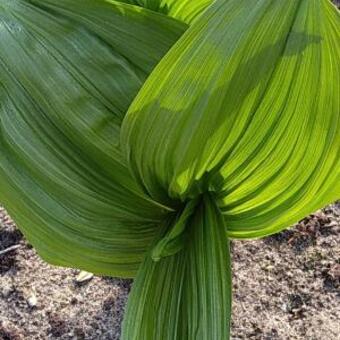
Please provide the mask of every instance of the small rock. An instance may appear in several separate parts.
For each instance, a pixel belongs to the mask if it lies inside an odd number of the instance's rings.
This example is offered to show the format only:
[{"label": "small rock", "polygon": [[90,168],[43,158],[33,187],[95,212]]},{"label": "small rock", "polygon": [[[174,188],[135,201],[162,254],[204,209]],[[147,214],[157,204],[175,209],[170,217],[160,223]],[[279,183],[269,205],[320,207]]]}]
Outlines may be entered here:
[{"label": "small rock", "polygon": [[37,303],[37,298],[35,294],[34,293],[33,291],[29,297],[28,296],[27,302],[28,304],[31,308],[36,307]]},{"label": "small rock", "polygon": [[8,285],[4,285],[4,287],[2,287],[1,294],[4,298],[8,298],[8,297],[12,292],[13,291],[12,287]]},{"label": "small rock", "polygon": [[79,283],[83,283],[88,281],[92,279],[94,275],[91,273],[85,271],[81,271],[76,278],[76,282]]}]

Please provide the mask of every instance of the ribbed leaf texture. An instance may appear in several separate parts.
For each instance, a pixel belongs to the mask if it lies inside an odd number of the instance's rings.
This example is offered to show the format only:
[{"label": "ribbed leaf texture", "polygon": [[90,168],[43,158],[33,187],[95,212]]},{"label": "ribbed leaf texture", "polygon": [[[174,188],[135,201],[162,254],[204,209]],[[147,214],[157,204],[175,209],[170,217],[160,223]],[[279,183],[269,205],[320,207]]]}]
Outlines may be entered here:
[{"label": "ribbed leaf texture", "polygon": [[140,268],[130,296],[126,312],[126,317],[123,327],[123,340],[158,339],[170,340],[177,339],[227,339],[229,335],[229,321],[231,305],[231,282],[229,248],[225,233],[224,219],[214,199],[208,194],[201,198],[198,202],[191,217],[187,221],[186,247],[175,255],[165,258],[159,262],[154,262],[149,253]]},{"label": "ribbed leaf texture", "polygon": [[122,0],[122,2],[133,4],[155,11],[162,13],[175,18],[182,21],[190,24],[194,20],[214,1],[212,0],[150,0]]},{"label": "ribbed leaf texture", "polygon": [[246,0],[0,0],[0,199],[42,257],[53,264],[75,267],[99,274],[136,278],[129,301],[123,327],[123,340],[224,340],[229,338],[231,299],[229,237],[240,238],[263,237],[285,228],[315,210],[340,197],[340,80],[340,12],[327,0],[258,0],[251,3]]},{"label": "ribbed leaf texture", "polygon": [[339,13],[329,1],[310,0],[292,1],[277,1],[259,0],[249,11],[249,1],[216,1],[190,28],[159,64],[135,99],[123,124],[122,143],[136,177],[149,195],[160,202],[184,201],[206,191],[217,192],[220,206],[226,218],[229,237],[244,238],[263,236],[276,232],[339,197],[340,188],[339,173],[339,147],[340,135],[339,112],[339,62],[340,58]]},{"label": "ribbed leaf texture", "polygon": [[120,124],[129,105],[143,83],[150,70],[186,29],[185,25],[161,15],[124,4],[92,1],[83,1],[80,7],[78,1],[33,1],[38,7],[26,1],[0,2],[0,129],[0,198],[25,234],[44,259],[55,264],[79,267],[93,272],[132,277],[156,234],[163,216],[169,209],[163,207],[142,193],[129,173],[119,147]]}]

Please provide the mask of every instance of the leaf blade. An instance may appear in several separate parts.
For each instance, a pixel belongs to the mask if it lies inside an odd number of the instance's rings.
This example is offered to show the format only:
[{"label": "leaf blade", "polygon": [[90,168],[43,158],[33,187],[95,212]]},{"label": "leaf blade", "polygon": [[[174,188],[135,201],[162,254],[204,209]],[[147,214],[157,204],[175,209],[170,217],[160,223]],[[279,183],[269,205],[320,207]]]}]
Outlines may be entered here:
[{"label": "leaf blade", "polygon": [[212,0],[198,0],[194,1],[188,0],[122,0],[122,2],[130,3],[155,11],[168,15],[186,23],[191,24],[198,16],[202,14],[207,7],[214,1]]},{"label": "leaf blade", "polygon": [[[228,339],[231,308],[231,287],[230,257],[223,216],[217,207],[214,199],[206,195],[198,205],[193,218],[187,224],[188,237],[184,249],[175,255],[163,258],[158,263],[151,260],[151,253],[147,256],[138,273],[130,295],[124,320],[122,338],[131,340],[138,339],[144,340],[169,339],[198,339],[202,340],[219,339]],[[170,226],[173,225],[173,221],[169,221]]]},{"label": "leaf blade", "polygon": [[[146,31],[150,40],[164,33],[164,41],[158,54],[165,53],[168,42],[181,35],[183,25],[171,27],[167,37],[165,26],[153,36],[154,25],[163,17],[139,9],[137,13],[129,7],[128,12],[134,14],[122,16],[121,8],[103,6],[97,17],[95,34],[80,24],[75,20],[42,9],[26,1],[13,1],[0,6],[0,102],[0,194],[1,200],[31,243],[35,246],[42,257],[54,264],[77,267],[92,272],[128,277],[134,275],[158,229],[159,222],[169,210],[150,199],[136,185],[126,166],[119,147],[119,137],[120,123],[127,107],[147,74],[143,67],[155,63],[156,54],[150,52],[150,61],[146,63],[142,59],[139,72],[128,60],[125,51],[113,50],[115,40],[121,39],[118,32],[106,43],[105,19],[121,17],[119,22],[126,20],[128,24],[138,13],[143,12],[138,25],[151,23],[141,34],[139,46],[153,45],[150,41],[146,42]],[[95,15],[100,3],[92,2],[95,6],[91,15]],[[130,33],[126,24],[125,38]]]},{"label": "leaf blade", "polygon": [[[279,230],[337,198],[340,193],[338,171],[330,172],[335,166],[338,170],[339,134],[339,47],[339,27],[339,14],[328,1],[301,1],[295,2],[259,1],[251,12],[246,1],[217,1],[190,27],[181,40],[165,57],[147,81],[131,106],[123,124],[122,140],[134,174],[151,196],[164,203],[168,200],[184,201],[206,191],[215,191],[219,197],[219,204],[226,217],[229,236],[242,238],[264,236]],[[307,142],[314,144],[319,139],[317,155],[313,161],[314,150]],[[316,85],[321,76],[323,83],[322,91],[318,93]],[[286,108],[283,94],[293,99]],[[275,133],[272,124],[281,120],[280,127]],[[289,163],[289,157],[294,157],[294,151],[299,154],[294,163]],[[299,143],[293,133],[304,132]],[[270,161],[264,158],[268,149],[272,149]],[[283,193],[276,204],[278,190]],[[303,89],[304,96],[299,96],[299,87]],[[303,166],[298,166],[298,160],[304,160]],[[313,91],[309,93],[305,90],[312,87]],[[304,196],[295,195],[300,190]],[[308,73],[308,84],[304,77]],[[318,192],[318,200],[313,199]],[[281,170],[286,161],[287,167]]]}]

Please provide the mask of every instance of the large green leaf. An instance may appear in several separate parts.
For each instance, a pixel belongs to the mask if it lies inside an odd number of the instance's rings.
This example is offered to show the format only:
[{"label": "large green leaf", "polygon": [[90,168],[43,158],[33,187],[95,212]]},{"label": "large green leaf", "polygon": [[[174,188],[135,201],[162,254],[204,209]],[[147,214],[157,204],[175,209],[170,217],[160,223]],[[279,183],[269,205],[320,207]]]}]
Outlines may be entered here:
[{"label": "large green leaf", "polygon": [[213,191],[218,196],[219,204],[226,218],[229,235],[237,238],[263,236],[287,226],[340,196],[339,161],[340,129],[339,116],[340,38],[339,11],[327,0],[270,1],[260,0],[250,8],[247,0],[215,1],[194,23],[154,70],[131,106],[123,124],[122,142],[136,178],[147,193],[160,202],[171,205],[196,197],[200,192]]},{"label": "large green leaf", "polygon": [[[139,270],[130,295],[123,326],[122,339],[127,340],[170,340],[179,339],[220,340],[229,338],[229,320],[231,308],[231,283],[229,250],[225,232],[224,218],[216,205],[215,199],[206,194],[195,207],[192,218],[187,221],[186,227],[187,235],[185,248],[175,255],[161,259],[160,262],[154,262],[151,258],[151,254],[147,256]],[[174,222],[170,221],[170,227]]]},{"label": "large green leaf", "polygon": [[0,199],[43,258],[55,264],[83,268],[93,272],[124,276],[133,276],[159,228],[159,222],[169,210],[151,200],[142,193],[130,175],[119,149],[119,133],[121,121],[130,103],[150,70],[185,30],[187,26],[168,17],[129,5],[99,1],[39,1],[55,8],[46,10],[37,7],[38,1],[17,1],[0,2]]},{"label": "large green leaf", "polygon": [[195,19],[201,14],[202,14],[207,7],[214,1],[212,0],[119,0],[122,2],[138,5],[151,10],[163,13],[170,16],[187,23],[191,23]]},{"label": "large green leaf", "polygon": [[[28,0],[36,5],[60,15],[65,16],[87,28],[91,33],[99,36],[117,53],[124,57],[132,69],[139,74],[141,83],[143,83],[146,77],[169,49],[187,29],[188,25],[184,23],[161,14],[130,5],[111,0],[83,0],[80,2],[76,0]],[[123,111],[125,113],[132,100],[137,92],[128,91],[126,95],[130,95],[129,100]],[[117,94],[114,99],[118,100],[119,96]],[[112,70],[107,74],[112,76]]]}]

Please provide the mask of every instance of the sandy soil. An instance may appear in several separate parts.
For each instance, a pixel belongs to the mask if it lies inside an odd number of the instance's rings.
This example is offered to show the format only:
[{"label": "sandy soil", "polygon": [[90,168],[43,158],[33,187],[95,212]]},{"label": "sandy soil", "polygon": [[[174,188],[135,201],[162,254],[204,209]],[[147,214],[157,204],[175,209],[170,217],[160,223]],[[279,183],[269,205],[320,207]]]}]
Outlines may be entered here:
[{"label": "sandy soil", "polygon": [[[244,339],[279,340],[287,339],[330,340],[340,340],[340,290],[339,286],[340,274],[340,204],[336,204],[314,214],[302,221],[294,228],[263,240],[249,241],[233,241],[232,246],[234,276],[233,287],[233,315],[232,340]],[[14,245],[21,245],[17,249],[0,256],[0,339],[6,340],[29,339],[61,339],[118,340],[124,307],[132,281],[101,277],[95,277],[86,283],[80,284],[76,282],[77,270],[53,267],[43,262],[32,248],[24,239],[4,210],[0,209],[0,251]]]}]

